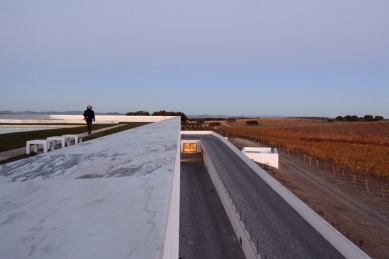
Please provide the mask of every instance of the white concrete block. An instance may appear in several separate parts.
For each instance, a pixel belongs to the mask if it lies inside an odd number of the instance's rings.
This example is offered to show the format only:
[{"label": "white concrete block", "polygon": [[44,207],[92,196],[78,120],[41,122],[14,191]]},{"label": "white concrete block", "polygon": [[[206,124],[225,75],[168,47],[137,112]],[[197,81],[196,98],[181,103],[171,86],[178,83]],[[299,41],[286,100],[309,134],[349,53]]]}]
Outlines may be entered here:
[{"label": "white concrete block", "polygon": [[30,149],[32,144],[34,148],[34,152],[37,153],[38,149],[38,145],[43,145],[43,151],[44,153],[48,152],[48,149],[53,150],[55,149],[55,141],[53,140],[42,139],[38,140],[31,140],[26,142],[26,154],[30,154],[31,150]]},{"label": "white concrete block", "polygon": [[67,137],[71,139],[74,139],[76,145],[77,144],[82,142],[82,134],[68,134],[66,135],[61,136],[63,137]]},{"label": "white concrete block", "polygon": [[63,149],[64,148],[66,143],[66,146],[70,146],[71,141],[71,137],[69,136],[63,135],[65,136],[55,136],[46,138],[49,140],[60,141],[61,141],[61,145]]},{"label": "white concrete block", "polygon": [[242,149],[242,153],[243,153],[248,157],[256,162],[269,165],[270,166],[278,169],[279,167],[279,157],[278,153],[271,153],[271,148],[267,147],[245,147]]}]

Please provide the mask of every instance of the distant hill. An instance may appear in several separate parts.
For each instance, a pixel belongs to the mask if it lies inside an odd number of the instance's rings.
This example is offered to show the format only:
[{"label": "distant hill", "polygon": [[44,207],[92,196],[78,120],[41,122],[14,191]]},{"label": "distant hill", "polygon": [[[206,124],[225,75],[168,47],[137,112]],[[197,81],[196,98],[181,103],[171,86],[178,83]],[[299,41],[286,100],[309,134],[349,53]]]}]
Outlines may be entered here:
[{"label": "distant hill", "polygon": [[[0,114],[21,114],[40,115],[82,115],[84,111],[63,111],[65,112],[52,111],[38,112],[32,111],[14,112],[6,110],[7,111],[0,111]],[[104,113],[95,112],[96,115],[124,115],[124,114],[116,112],[112,112]]]}]

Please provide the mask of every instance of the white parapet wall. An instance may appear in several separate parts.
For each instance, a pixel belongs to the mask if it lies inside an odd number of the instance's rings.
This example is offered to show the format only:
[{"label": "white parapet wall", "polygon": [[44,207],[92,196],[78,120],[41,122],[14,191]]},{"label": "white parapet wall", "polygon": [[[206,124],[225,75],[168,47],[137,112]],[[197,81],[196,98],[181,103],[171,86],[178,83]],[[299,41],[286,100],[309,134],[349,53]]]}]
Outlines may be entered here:
[{"label": "white parapet wall", "polygon": [[253,152],[268,153],[272,153],[270,147],[244,147],[242,150],[242,152]]},{"label": "white parapet wall", "polygon": [[[208,135],[212,134],[213,131],[180,131],[181,135]],[[183,152],[183,147],[184,143],[197,143],[197,152],[201,152],[202,151],[202,147],[200,141],[201,140],[185,140],[181,139],[181,152]]]},{"label": "white parapet wall", "polygon": [[[100,120],[105,121],[117,121],[117,123],[124,122],[156,122],[175,117],[176,116],[129,116],[121,115],[123,116],[117,115],[96,115],[96,123]],[[81,120],[83,124],[84,123],[82,115],[50,115],[50,119],[55,120]]]},{"label": "white parapet wall", "polygon": [[181,131],[181,135],[209,135],[213,133],[213,131]]},{"label": "white parapet wall", "polygon": [[161,243],[161,251],[159,259],[179,258],[179,235],[180,201],[180,147],[178,143],[180,143],[181,136],[179,134],[177,141],[176,153],[175,155],[173,176],[172,179],[172,187],[170,191],[168,210],[166,219],[165,224],[164,232],[164,236]]},{"label": "white parapet wall", "polygon": [[[38,116],[26,116],[22,119],[15,117],[16,118],[9,117],[4,119],[0,119],[0,123],[9,124],[58,124],[85,124],[82,114],[78,115],[54,115]],[[115,124],[129,122],[156,122],[175,117],[176,116],[132,116],[100,115],[96,115],[96,121],[93,123],[100,124]]]},{"label": "white parapet wall", "polygon": [[242,153],[243,153],[248,157],[256,162],[268,165],[277,169],[279,168],[279,157],[278,153],[271,153],[271,148],[251,147],[245,147],[242,149]]}]

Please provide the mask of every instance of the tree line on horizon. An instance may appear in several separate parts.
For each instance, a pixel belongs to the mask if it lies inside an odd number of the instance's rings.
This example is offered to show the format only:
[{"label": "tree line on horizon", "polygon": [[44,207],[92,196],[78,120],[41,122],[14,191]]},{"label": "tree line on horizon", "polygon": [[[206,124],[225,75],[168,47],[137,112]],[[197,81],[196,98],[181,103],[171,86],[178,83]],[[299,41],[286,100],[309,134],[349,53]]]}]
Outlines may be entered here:
[{"label": "tree line on horizon", "polygon": [[385,119],[383,118],[385,117],[381,116],[365,115],[364,117],[359,117],[356,115],[351,115],[353,116],[347,115],[343,117],[342,116],[338,116],[334,119],[337,121],[347,121],[351,122],[364,121],[380,121]]},{"label": "tree line on horizon", "polygon": [[[185,121],[184,122],[188,119],[186,115],[182,112],[177,112],[161,110],[162,111],[156,111],[151,114],[151,116],[179,116],[181,117],[181,121]],[[137,111],[135,112],[128,112],[124,115],[129,116],[150,116],[150,113],[146,111]]]},{"label": "tree line on horizon", "polygon": [[364,117],[359,117],[356,115],[348,115],[344,116],[338,116],[334,119],[327,117],[287,117],[290,118],[298,118],[305,119],[324,120],[328,120],[328,122],[338,121],[357,122],[368,122],[379,121],[384,120],[384,117],[382,116],[365,115]]}]

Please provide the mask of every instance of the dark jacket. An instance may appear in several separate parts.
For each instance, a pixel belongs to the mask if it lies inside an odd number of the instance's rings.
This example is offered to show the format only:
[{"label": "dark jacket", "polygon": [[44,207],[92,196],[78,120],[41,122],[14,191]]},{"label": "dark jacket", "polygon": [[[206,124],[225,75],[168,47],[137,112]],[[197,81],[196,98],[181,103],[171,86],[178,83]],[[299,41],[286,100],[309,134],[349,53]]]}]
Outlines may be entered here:
[{"label": "dark jacket", "polygon": [[88,122],[92,122],[92,118],[94,122],[95,120],[95,115],[93,110],[86,109],[88,110],[85,110],[83,115],[86,121]]}]

